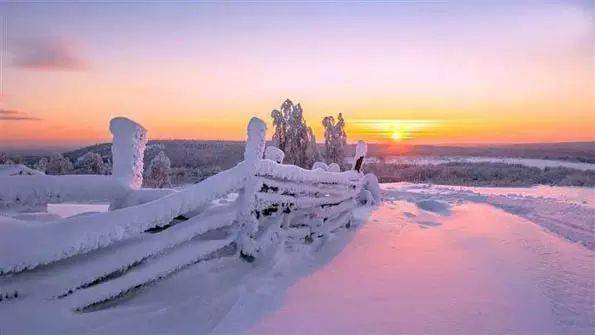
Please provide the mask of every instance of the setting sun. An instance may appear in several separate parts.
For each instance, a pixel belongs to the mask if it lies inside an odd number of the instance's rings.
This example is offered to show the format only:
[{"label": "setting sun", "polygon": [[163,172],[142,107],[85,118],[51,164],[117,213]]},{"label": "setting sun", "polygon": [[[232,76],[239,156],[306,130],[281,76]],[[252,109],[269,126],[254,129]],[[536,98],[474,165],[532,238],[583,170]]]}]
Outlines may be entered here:
[{"label": "setting sun", "polygon": [[399,133],[401,132],[396,131],[392,133],[392,136],[391,136],[394,141],[399,141],[402,137],[403,136]]}]

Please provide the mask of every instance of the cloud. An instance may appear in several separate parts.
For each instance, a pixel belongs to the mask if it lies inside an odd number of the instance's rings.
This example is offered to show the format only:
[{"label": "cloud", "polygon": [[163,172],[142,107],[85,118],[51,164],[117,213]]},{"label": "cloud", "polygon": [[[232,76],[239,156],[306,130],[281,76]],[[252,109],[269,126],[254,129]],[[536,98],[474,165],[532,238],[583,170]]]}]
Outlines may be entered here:
[{"label": "cloud", "polygon": [[0,109],[0,121],[35,121],[42,120],[39,118],[27,116],[25,113],[19,111],[11,110],[6,110]]},{"label": "cloud", "polygon": [[63,71],[80,71],[89,68],[88,62],[82,54],[80,46],[76,42],[58,38],[42,37],[19,40],[15,43],[13,64],[18,67],[27,69],[40,70]]}]

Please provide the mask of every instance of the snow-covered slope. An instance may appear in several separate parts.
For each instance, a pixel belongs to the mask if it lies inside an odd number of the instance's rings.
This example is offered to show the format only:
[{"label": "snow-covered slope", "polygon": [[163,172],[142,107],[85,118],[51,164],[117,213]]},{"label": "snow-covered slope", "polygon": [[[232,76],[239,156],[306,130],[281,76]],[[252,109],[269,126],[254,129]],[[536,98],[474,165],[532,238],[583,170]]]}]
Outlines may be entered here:
[{"label": "snow-covered slope", "polygon": [[[382,184],[382,204],[375,208],[364,207],[356,210],[355,218],[359,228],[347,229],[308,245],[300,243],[282,243],[252,264],[237,257],[228,257],[195,264],[127,297],[92,313],[74,313],[70,308],[86,301],[87,296],[74,294],[63,299],[47,299],[53,278],[66,276],[45,272],[42,267],[30,274],[40,285],[29,287],[24,296],[0,304],[0,331],[8,333],[78,334],[82,333],[105,334],[136,333],[149,334],[231,334],[242,333],[265,334],[393,334],[397,333],[462,334],[591,334],[595,326],[594,293],[593,204],[594,190],[581,188],[527,188],[509,189],[469,188],[404,184]],[[148,270],[144,265],[105,288],[125,289]],[[146,263],[164,273],[169,271],[166,263]],[[148,248],[159,246],[160,240],[142,242]],[[188,228],[181,224],[171,231],[172,236]],[[167,256],[173,258],[193,256],[186,252]],[[186,243],[188,249],[200,257],[202,253]],[[226,210],[224,205],[213,210]]]}]

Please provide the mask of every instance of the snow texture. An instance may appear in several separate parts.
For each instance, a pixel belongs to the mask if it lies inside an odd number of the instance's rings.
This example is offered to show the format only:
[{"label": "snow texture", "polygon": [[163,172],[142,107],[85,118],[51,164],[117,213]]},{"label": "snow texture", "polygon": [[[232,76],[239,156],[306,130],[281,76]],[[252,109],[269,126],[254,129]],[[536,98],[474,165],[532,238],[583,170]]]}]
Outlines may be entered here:
[{"label": "snow texture", "polygon": [[[376,208],[361,207],[349,212],[338,210],[317,232],[337,229],[340,233],[305,244],[293,242],[293,235],[281,236],[282,243],[251,265],[235,257],[209,257],[234,244],[227,236],[194,238],[174,248],[153,252],[176,236],[183,240],[202,224],[222,224],[233,221],[233,204],[207,209],[201,218],[192,218],[158,234],[127,241],[117,248],[100,250],[15,276],[0,276],[0,290],[23,290],[18,298],[0,302],[0,325],[7,334],[39,333],[40,329],[47,334],[116,333],[237,334],[499,334],[592,334],[595,317],[593,307],[593,250],[572,241],[560,232],[542,229],[542,218],[555,218],[560,226],[586,225],[595,205],[593,189],[564,187],[513,188],[509,189],[423,185],[397,183],[381,185],[383,202]],[[118,254],[124,255],[137,248],[139,258],[146,253],[152,255],[119,277],[75,291],[61,299],[50,299],[56,294],[112,269],[130,262],[133,258],[118,260]],[[422,209],[417,205],[425,202],[433,208],[437,201],[448,205],[448,215]],[[88,309],[86,314],[71,311],[125,293],[121,299]],[[296,227],[290,231],[301,240],[310,233],[309,229],[300,230]],[[295,219],[290,225],[319,220],[292,214]],[[278,231],[272,226],[259,239],[271,239]],[[358,223],[362,229],[341,229],[348,223]],[[355,205],[346,200],[343,210]],[[85,273],[84,263],[88,266],[89,277]],[[132,288],[143,284],[138,292]],[[506,209],[503,205],[519,205]]]}]

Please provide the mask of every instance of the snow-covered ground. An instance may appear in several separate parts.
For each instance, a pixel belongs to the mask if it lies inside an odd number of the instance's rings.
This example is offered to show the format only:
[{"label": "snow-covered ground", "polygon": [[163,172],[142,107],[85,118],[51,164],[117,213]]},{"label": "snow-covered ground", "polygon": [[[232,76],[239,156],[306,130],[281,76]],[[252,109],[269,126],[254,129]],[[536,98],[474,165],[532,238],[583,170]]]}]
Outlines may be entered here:
[{"label": "snow-covered ground", "polygon": [[[281,245],[253,263],[247,263],[236,257],[228,257],[196,264],[138,291],[114,304],[92,312],[73,313],[68,299],[39,300],[35,293],[43,291],[41,286],[30,294],[0,304],[0,333],[89,334],[174,334],[232,334],[241,333],[264,334],[389,334],[401,333],[458,334],[592,334],[595,327],[595,259],[594,246],[595,190],[584,188],[536,187],[530,188],[489,188],[423,185],[399,183],[383,185],[383,203],[375,208],[360,207],[355,214],[359,224],[356,228],[340,231],[327,240],[320,240],[310,245],[291,243]],[[51,279],[40,269],[33,272],[35,279],[50,286]]]}]

